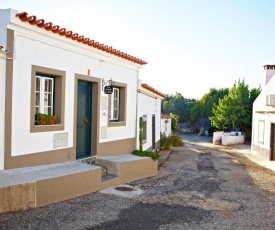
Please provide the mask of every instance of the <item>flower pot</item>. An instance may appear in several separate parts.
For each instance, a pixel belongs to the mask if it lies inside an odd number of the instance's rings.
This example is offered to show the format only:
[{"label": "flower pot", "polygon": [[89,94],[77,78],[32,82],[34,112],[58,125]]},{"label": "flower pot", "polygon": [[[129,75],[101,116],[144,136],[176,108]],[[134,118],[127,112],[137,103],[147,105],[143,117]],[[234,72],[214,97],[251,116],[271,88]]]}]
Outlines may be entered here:
[{"label": "flower pot", "polygon": [[56,123],[57,119],[57,117],[52,115],[38,113],[38,114],[35,115],[35,124],[38,125],[52,125]]}]

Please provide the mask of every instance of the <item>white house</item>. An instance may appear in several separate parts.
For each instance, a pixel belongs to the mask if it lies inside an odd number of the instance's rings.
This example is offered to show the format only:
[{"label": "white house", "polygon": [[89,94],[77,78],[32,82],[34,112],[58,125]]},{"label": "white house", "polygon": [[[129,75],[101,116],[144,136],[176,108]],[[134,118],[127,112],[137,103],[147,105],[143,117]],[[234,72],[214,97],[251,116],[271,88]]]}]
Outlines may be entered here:
[{"label": "white house", "polygon": [[[9,168],[15,174],[20,173],[21,179],[27,179],[31,185],[27,183],[20,185],[12,184],[12,189],[21,194],[9,193],[4,180],[0,180],[0,197],[5,197],[6,204],[1,206],[0,212],[18,210],[45,205],[85,194],[118,184],[156,175],[158,163],[150,158],[139,157],[129,154],[137,148],[138,90],[147,91],[138,87],[139,68],[148,63],[142,60],[78,34],[34,16],[29,16],[26,12],[20,13],[12,9],[0,10],[0,163],[0,176],[4,177]],[[88,166],[75,161],[78,159],[87,158],[93,159],[95,156],[102,164],[106,163],[111,173],[117,176],[110,181],[102,181],[100,166]],[[44,118],[54,115],[58,120],[52,124],[40,124],[38,115]],[[152,111],[145,109],[148,118],[148,122],[152,120],[152,115],[159,111],[161,101],[157,100],[157,112],[154,106]],[[23,170],[31,167],[34,172],[40,171],[41,177],[35,179],[36,173],[28,174],[29,170]],[[155,105],[155,99],[145,99],[144,104]],[[44,174],[44,165],[49,175],[45,180],[41,179]],[[17,200],[23,194],[27,194],[30,200],[25,199]],[[152,140],[148,132],[148,149],[152,144]],[[151,92],[152,95],[156,94],[158,99],[162,96],[155,92]],[[156,128],[156,141],[160,140]],[[53,165],[50,171],[47,165]],[[64,175],[64,171],[69,171],[68,175]],[[62,167],[56,170],[52,169]]]},{"label": "white house", "polygon": [[[50,22],[30,16],[26,13],[18,13],[14,10],[1,10],[1,16],[0,41],[6,49],[11,51],[6,54],[7,60],[1,57],[1,63],[6,62],[6,93],[4,98],[6,103],[5,112],[5,156],[0,161],[5,163],[0,169],[17,168],[38,165],[71,161],[77,158],[93,155],[100,156],[111,156],[129,153],[136,148],[136,111],[137,91],[138,71],[146,62],[85,37],[54,25]],[[57,116],[57,123],[53,125],[35,125],[35,113],[53,114]],[[114,93],[108,95],[103,92],[104,83],[114,86]],[[3,77],[3,71],[1,67],[1,80]]]},{"label": "white house", "polygon": [[[161,100],[165,98],[165,95],[154,88],[147,84],[143,84],[139,80],[138,93],[138,120],[141,116],[143,119],[143,126],[142,130],[143,134],[143,150],[153,151],[160,147],[160,136],[161,118],[160,113],[161,115]],[[139,121],[137,127],[137,137],[139,137],[138,132],[139,134]],[[137,146],[139,146],[139,138],[137,138]]]},{"label": "white house", "polygon": [[261,157],[265,159],[273,161],[275,160],[275,150],[274,146],[275,142],[275,131],[274,127],[275,121],[275,76],[274,78],[275,70],[275,65],[264,65],[264,74],[262,87],[262,91],[254,102],[253,107],[252,134],[251,141],[251,147],[253,151],[257,153]]}]

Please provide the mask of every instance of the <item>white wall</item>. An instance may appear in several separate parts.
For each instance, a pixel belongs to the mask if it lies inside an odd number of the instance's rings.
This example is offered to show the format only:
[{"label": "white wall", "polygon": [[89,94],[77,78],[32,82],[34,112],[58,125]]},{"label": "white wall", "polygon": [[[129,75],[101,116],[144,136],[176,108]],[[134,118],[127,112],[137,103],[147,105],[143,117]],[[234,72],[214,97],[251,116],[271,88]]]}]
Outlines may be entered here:
[{"label": "white wall", "polygon": [[163,118],[161,120],[161,132],[165,134],[165,136],[169,137],[167,136],[171,135],[172,131],[171,124],[172,120],[171,118],[167,119]]},{"label": "white wall", "polygon": [[[261,155],[266,158],[268,154],[268,152],[270,148],[270,137],[271,123],[275,123],[275,108],[271,106],[266,106],[266,95],[273,94],[275,94],[275,78],[273,77],[263,89],[261,93],[254,102],[253,107],[252,131],[251,142],[253,151],[254,150],[258,150],[260,156]],[[261,123],[259,126],[259,121],[261,121]]]},{"label": "white wall", "polygon": [[12,156],[28,154],[38,152],[49,151],[53,149],[53,136],[55,132],[30,133],[30,113],[31,81],[31,66],[36,65],[66,71],[65,110],[65,123],[64,132],[68,132],[68,147],[73,147],[74,107],[74,87],[75,73],[79,74],[86,75],[89,68],[91,71],[91,76],[101,78],[110,79],[127,84],[127,119],[126,126],[107,128],[108,137],[99,141],[104,142],[135,137],[136,123],[136,105],[137,79],[139,66],[135,64],[110,55],[58,35],[17,20],[17,23],[23,26],[9,25],[10,28],[16,30],[15,35],[13,83],[12,108],[13,113],[12,120]]},{"label": "white wall", "polygon": [[275,73],[275,69],[268,69],[265,67],[263,75],[264,75],[263,78],[263,82],[262,87],[265,87],[269,82],[274,75]]},{"label": "white wall", "polygon": [[[160,121],[161,103],[161,99],[159,98],[154,98],[146,95],[142,93],[138,93],[138,108],[137,137],[139,137],[139,117],[142,117],[143,115],[147,115],[147,139],[145,143],[143,145],[143,150],[149,149],[152,145],[152,116],[154,113],[155,117],[155,142],[158,142],[160,139]],[[139,147],[139,138],[137,138],[137,150]]]},{"label": "white wall", "polygon": [[[275,115],[271,114],[257,113],[255,113],[253,118],[253,122],[252,141],[252,145],[256,145],[262,148],[269,149],[270,149],[270,139],[271,123],[275,123]],[[262,121],[263,123],[263,129],[259,127],[261,127],[261,125],[259,125],[259,121]],[[263,134],[262,132],[263,130]]]},{"label": "white wall", "polygon": [[5,63],[6,59],[5,58],[5,54],[0,51],[0,170],[3,170],[4,168],[4,138],[5,120],[4,122],[5,116],[5,68],[6,64]]}]

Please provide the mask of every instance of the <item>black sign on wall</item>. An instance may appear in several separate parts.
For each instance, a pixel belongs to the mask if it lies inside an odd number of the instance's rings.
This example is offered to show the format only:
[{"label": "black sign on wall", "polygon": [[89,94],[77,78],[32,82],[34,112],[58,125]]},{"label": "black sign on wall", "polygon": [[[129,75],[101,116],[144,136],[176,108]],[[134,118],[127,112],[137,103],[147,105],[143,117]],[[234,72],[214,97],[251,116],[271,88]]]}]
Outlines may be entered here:
[{"label": "black sign on wall", "polygon": [[113,92],[113,86],[105,86],[104,89],[104,93],[107,94],[112,94]]}]

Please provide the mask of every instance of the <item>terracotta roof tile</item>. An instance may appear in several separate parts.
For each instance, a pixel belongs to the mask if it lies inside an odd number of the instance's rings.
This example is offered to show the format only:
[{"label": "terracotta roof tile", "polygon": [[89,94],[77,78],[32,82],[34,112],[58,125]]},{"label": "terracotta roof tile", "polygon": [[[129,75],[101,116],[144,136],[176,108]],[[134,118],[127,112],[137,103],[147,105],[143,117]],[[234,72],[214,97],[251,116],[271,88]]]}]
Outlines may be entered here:
[{"label": "terracotta roof tile", "polygon": [[160,96],[164,98],[166,97],[165,94],[164,94],[160,92],[154,88],[147,84],[141,84],[142,87]]},{"label": "terracotta roof tile", "polygon": [[50,22],[46,22],[46,24],[44,19],[39,19],[38,20],[36,16],[28,16],[28,12],[22,12],[15,15],[23,22],[27,22],[32,25],[36,26],[40,28],[43,28],[48,31],[52,31],[53,33],[58,34],[61,36],[64,36],[68,38],[93,47],[103,51],[119,57],[138,64],[143,65],[147,64],[147,62],[120,51],[113,48],[90,39],[91,38],[85,38],[82,34],[81,36],[77,33],[75,33],[71,31],[67,31],[66,28],[60,28],[60,26],[56,25],[54,25]]}]

